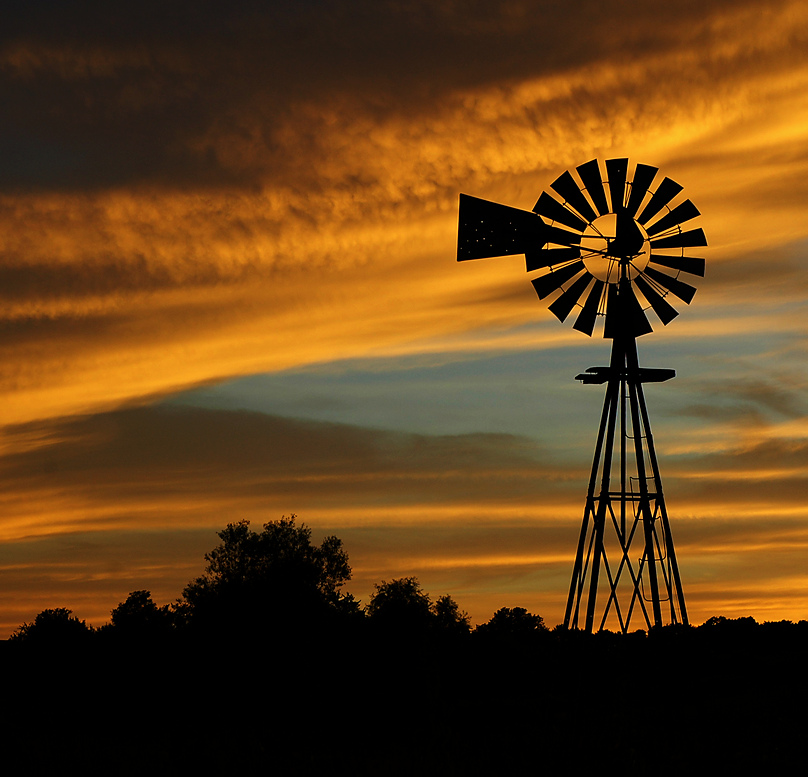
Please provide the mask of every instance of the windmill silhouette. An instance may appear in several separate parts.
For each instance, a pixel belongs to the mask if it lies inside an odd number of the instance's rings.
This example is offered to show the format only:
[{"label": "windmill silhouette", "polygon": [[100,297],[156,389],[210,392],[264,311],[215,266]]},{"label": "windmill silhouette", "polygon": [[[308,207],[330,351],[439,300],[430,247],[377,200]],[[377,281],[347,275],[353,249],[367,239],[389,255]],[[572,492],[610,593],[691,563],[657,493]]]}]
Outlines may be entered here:
[{"label": "windmill silhouette", "polygon": [[590,337],[601,322],[604,337],[612,340],[610,366],[592,367],[575,377],[585,384],[607,384],[565,614],[564,627],[594,631],[615,623],[624,634],[639,611],[646,627],[689,622],[642,384],[665,381],[675,376],[675,370],[641,368],[635,339],[653,331],[647,315],[649,309],[664,326],[679,314],[669,300],[674,297],[689,304],[697,290],[679,276],[704,276],[705,260],[687,255],[687,249],[708,245],[703,230],[682,228],[701,214],[688,198],[677,203],[682,187],[666,176],[655,185],[659,168],[638,163],[631,171],[628,158],[605,160],[605,174],[597,159],[576,167],[577,178],[568,170],[551,184],[552,194],[543,192],[531,212],[460,194],[457,261],[524,253],[527,272],[542,271],[531,283],[542,300],[555,295],[548,308],[562,323],[579,307],[573,327]]}]

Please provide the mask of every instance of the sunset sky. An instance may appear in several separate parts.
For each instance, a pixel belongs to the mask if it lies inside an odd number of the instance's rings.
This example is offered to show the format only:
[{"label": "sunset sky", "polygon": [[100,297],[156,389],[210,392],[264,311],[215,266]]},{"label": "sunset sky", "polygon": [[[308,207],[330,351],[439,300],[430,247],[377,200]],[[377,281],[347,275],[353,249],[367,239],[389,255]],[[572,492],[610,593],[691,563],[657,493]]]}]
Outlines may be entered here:
[{"label": "sunset sky", "polygon": [[553,625],[562,620],[604,388],[577,384],[575,374],[608,361],[610,341],[587,337],[555,319],[533,292],[521,256],[457,264],[457,202],[461,191],[528,210],[559,174],[593,158],[623,157],[660,167],[702,211],[707,272],[694,299],[669,326],[638,341],[644,366],[675,368],[678,378],[646,389],[691,622],[719,614],[768,620],[808,618],[808,5],[802,0],[441,1],[351,0],[124,2],[8,3],[0,36],[0,353],[0,637],[47,607],[66,607],[96,626],[133,590],[149,588],[158,604],[176,600],[227,523],[248,518],[255,527],[293,512],[321,537],[342,537],[354,570],[348,590],[366,603],[374,582],[414,574],[433,596],[449,593],[479,624],[501,606],[523,606]]}]

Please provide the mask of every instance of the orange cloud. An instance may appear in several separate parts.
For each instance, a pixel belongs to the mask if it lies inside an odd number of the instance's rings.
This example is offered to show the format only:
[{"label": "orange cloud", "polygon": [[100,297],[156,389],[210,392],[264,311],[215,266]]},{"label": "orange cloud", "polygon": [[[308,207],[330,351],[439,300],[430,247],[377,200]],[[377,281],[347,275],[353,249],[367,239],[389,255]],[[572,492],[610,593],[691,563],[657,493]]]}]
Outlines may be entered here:
[{"label": "orange cloud", "polygon": [[[203,553],[215,544],[215,532],[229,521],[250,518],[257,524],[296,510],[317,533],[335,533],[345,541],[355,572],[351,590],[365,600],[378,580],[415,573],[435,594],[449,592],[479,621],[489,618],[488,606],[530,606],[553,624],[561,619],[583,503],[586,470],[546,459],[532,440],[506,435],[425,436],[274,418],[253,413],[156,407],[135,409],[13,429],[1,465],[4,553],[0,574],[7,582],[7,629],[32,616],[50,595],[49,607],[68,595],[87,608],[82,615],[100,623],[131,589],[149,588],[172,600],[201,566]],[[738,478],[752,462],[781,461],[774,443],[755,449],[673,461],[665,472],[668,501],[686,591],[693,599],[691,617],[697,622],[722,609],[721,590],[756,590],[760,600],[772,589],[780,602],[790,582],[798,581],[808,543],[808,515],[804,509],[805,469],[762,480]],[[797,619],[808,598],[791,588],[788,607],[779,610],[770,603],[764,612]],[[795,468],[805,459],[805,445],[789,449]],[[743,604],[734,594],[726,600],[739,611]],[[132,544],[132,560],[127,562],[125,548]]]},{"label": "orange cloud", "polygon": [[[557,522],[579,520],[579,485],[524,441],[507,438],[420,439],[235,416],[171,415],[144,407],[174,391],[242,375],[359,356],[429,352],[448,359],[485,351],[582,349],[584,341],[568,328],[521,327],[546,317],[515,258],[459,267],[454,263],[457,195],[461,190],[528,209],[559,172],[594,157],[626,156],[662,166],[699,206],[710,244],[707,276],[692,308],[666,331],[667,342],[695,346],[705,337],[751,340],[764,331],[791,343],[790,360],[804,342],[804,279],[808,164],[805,152],[808,10],[802,2],[707,2],[686,9],[661,2],[587,5],[587,22],[556,3],[368,3],[193,11],[191,27],[150,4],[128,4],[128,24],[111,29],[92,3],[81,10],[19,11],[0,50],[6,124],[0,198],[0,394],[3,410],[4,536],[15,550],[2,568],[12,591],[28,590],[27,617],[56,590],[70,591],[98,619],[132,588],[174,591],[225,521],[247,515],[261,521],[295,509],[310,523],[355,532],[359,592],[369,591],[374,577],[410,573],[415,562],[425,583],[490,604],[525,605],[527,595],[552,623],[563,604],[566,547]],[[697,542],[722,515],[802,521],[803,383],[773,396],[770,386],[747,382],[722,407],[704,401],[686,409],[705,418],[703,430],[672,430],[670,454],[682,454],[670,472],[687,522],[698,613],[721,604],[721,586],[704,571],[724,550]],[[803,602],[798,572],[779,579],[771,565],[742,577],[761,539],[744,535],[723,580],[740,609],[770,592],[773,611],[794,613]],[[176,574],[157,547],[168,535],[178,542]],[[791,413],[776,423],[760,421],[768,402]],[[80,550],[83,567],[69,560],[70,537],[97,550]],[[123,537],[138,548],[136,562],[121,561]],[[426,521],[449,527],[423,541]],[[8,626],[23,610],[7,598]],[[482,620],[485,606],[460,603]],[[405,527],[393,542],[390,524]]]}]

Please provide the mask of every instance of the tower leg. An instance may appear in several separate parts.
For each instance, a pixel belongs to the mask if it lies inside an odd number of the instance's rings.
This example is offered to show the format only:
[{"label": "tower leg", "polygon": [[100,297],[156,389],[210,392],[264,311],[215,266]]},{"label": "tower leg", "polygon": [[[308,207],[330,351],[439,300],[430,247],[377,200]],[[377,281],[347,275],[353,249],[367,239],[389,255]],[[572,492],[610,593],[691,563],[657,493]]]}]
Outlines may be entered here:
[{"label": "tower leg", "polygon": [[[617,400],[620,384],[619,379],[611,379],[607,386],[592,466],[584,514],[573,570],[564,621],[565,628],[577,628],[580,604],[587,571],[590,575],[590,590],[586,613],[586,630],[591,631],[603,545],[603,531],[605,520],[605,503],[608,499],[609,478],[614,440]],[[600,494],[596,497],[597,481],[602,469],[603,473]]]},{"label": "tower leg", "polygon": [[[670,569],[668,584],[668,596],[670,603],[671,622],[675,623],[679,621],[685,625],[689,625],[684,595],[668,516],[663,491],[662,482],[647,410],[641,383],[638,383],[638,391],[639,407],[644,428],[649,460],[651,466],[656,489],[656,500],[659,510],[659,519],[661,523],[664,536],[665,551]],[[678,603],[679,618],[677,619],[676,607]]]}]

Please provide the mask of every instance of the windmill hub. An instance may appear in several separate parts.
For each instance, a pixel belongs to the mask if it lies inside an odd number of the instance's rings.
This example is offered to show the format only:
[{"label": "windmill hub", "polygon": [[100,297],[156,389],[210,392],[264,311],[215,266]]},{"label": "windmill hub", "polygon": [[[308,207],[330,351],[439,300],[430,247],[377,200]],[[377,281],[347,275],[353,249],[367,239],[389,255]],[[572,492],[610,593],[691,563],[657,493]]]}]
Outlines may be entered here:
[{"label": "windmill hub", "polygon": [[615,239],[610,241],[607,253],[610,257],[629,259],[639,253],[643,246],[645,238],[639,226],[628,212],[625,207],[619,206],[615,215]]},{"label": "windmill hub", "polygon": [[644,271],[649,259],[648,239],[641,227],[631,220],[636,229],[633,240],[628,239],[625,228],[621,233],[617,214],[608,214],[599,217],[586,227],[581,237],[581,257],[585,267],[594,278],[605,283],[618,283],[621,276],[621,262],[631,280]]},{"label": "windmill hub", "polygon": [[675,375],[674,370],[640,368],[635,338],[652,332],[649,311],[665,326],[679,314],[671,300],[690,303],[696,291],[690,276],[704,277],[705,260],[687,255],[688,248],[708,245],[703,231],[682,226],[701,214],[689,199],[675,204],[682,187],[668,177],[656,183],[658,168],[640,164],[631,169],[628,158],[605,160],[605,173],[596,159],[560,175],[529,212],[460,194],[457,261],[524,253],[527,271],[540,273],[531,281],[540,299],[552,298],[548,309],[563,322],[576,310],[575,329],[591,336],[601,320],[604,337],[613,340],[609,367],[592,367],[575,377],[585,384],[606,384],[606,392],[565,615],[564,625],[569,628],[602,629],[614,622],[625,634],[638,612],[648,627],[688,621],[684,598],[642,384],[667,381]]}]

